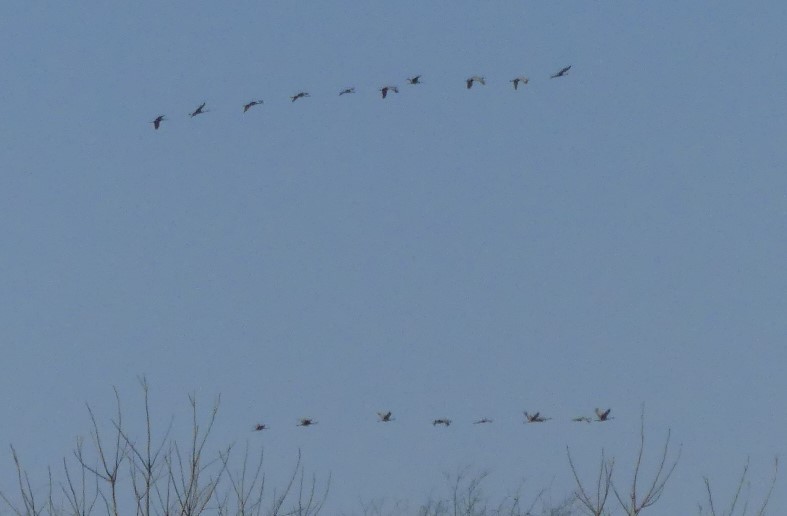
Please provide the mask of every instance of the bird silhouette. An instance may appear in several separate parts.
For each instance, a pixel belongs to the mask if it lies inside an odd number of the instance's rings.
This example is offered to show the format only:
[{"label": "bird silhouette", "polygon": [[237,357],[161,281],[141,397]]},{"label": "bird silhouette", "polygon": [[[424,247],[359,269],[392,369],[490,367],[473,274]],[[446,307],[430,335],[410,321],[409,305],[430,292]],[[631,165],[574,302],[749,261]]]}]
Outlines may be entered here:
[{"label": "bird silhouette", "polygon": [[585,416],[580,416],[572,419],[572,421],[577,422],[582,422],[591,423],[592,421],[593,420],[589,417]]},{"label": "bird silhouette", "polygon": [[154,125],[154,129],[157,130],[160,128],[161,122],[167,120],[164,115],[158,115],[154,120],[150,122]]},{"label": "bird silhouette", "polygon": [[517,90],[520,82],[524,85],[528,84],[529,82],[529,78],[524,76],[520,76],[515,78],[510,81],[513,85],[514,89]]},{"label": "bird silhouette", "polygon": [[608,409],[604,411],[596,407],[595,412],[595,413],[597,417],[597,421],[600,422],[604,422],[614,418],[610,417],[611,409],[611,408]]},{"label": "bird silhouette", "polygon": [[407,82],[412,85],[421,84],[422,84],[421,79],[420,81],[421,75],[417,75],[410,78],[407,78]]},{"label": "bird silhouette", "polygon": [[355,93],[355,87],[350,87],[340,91],[339,96],[343,96],[342,95]]},{"label": "bird silhouette", "polygon": [[265,103],[261,100],[253,100],[248,103],[244,105],[243,113],[244,111],[244,113],[248,111],[251,107]]},{"label": "bird silhouette", "polygon": [[388,412],[378,412],[377,414],[379,418],[379,422],[389,422],[395,420],[392,416],[392,412],[390,411],[386,411]]},{"label": "bird silhouette", "polygon": [[399,93],[398,87],[394,86],[385,86],[380,89],[381,95],[384,100],[387,96],[388,92],[391,91],[395,93]]},{"label": "bird silhouette", "polygon": [[529,413],[525,411],[524,414],[527,420],[526,423],[541,423],[549,420],[552,418],[545,418],[540,415],[540,411],[533,414],[529,414]]},{"label": "bird silhouette", "polygon": [[317,421],[310,418],[301,418],[296,426],[306,427],[314,425],[318,423]]},{"label": "bird silhouette", "polygon": [[474,421],[473,425],[474,424],[481,424],[492,423],[493,421],[494,420],[485,417]]},{"label": "bird silhouette", "polygon": [[208,111],[204,109],[207,102],[203,102],[194,112],[190,113],[190,117],[194,117],[198,115],[203,114],[207,112]]},{"label": "bird silhouette", "polygon": [[449,419],[443,418],[439,419],[436,419],[432,422],[433,426],[442,425],[443,425],[447,427],[453,422]]},{"label": "bird silhouette", "polygon": [[474,82],[477,82],[483,85],[485,85],[486,84],[485,79],[483,76],[474,75],[466,79],[466,85],[467,89],[471,89],[473,85]]},{"label": "bird silhouette", "polygon": [[253,430],[256,431],[260,431],[268,429],[268,426],[264,424],[259,423],[255,425]]},{"label": "bird silhouette", "polygon": [[561,70],[554,74],[549,77],[551,78],[556,78],[566,76],[570,69],[571,69],[571,65],[570,65],[561,69]]},{"label": "bird silhouette", "polygon": [[300,92],[295,95],[290,97],[292,102],[294,102],[301,98],[308,97],[311,95],[307,92]]}]

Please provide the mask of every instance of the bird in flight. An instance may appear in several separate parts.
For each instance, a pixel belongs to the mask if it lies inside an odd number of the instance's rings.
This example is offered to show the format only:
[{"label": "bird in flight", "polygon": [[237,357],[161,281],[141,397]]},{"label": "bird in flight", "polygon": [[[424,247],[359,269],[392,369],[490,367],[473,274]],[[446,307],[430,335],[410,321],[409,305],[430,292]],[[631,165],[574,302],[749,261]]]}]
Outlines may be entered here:
[{"label": "bird in flight", "polygon": [[392,412],[390,411],[386,411],[388,412],[378,412],[377,414],[379,418],[379,422],[389,422],[395,420],[392,416]]},{"label": "bird in flight", "polygon": [[355,87],[352,87],[344,89],[339,93],[339,96],[343,96],[342,95],[355,93]]},{"label": "bird in flight", "polygon": [[301,418],[296,426],[308,427],[318,423],[317,421],[310,418]]},{"label": "bird in flight", "polygon": [[203,102],[194,112],[190,113],[190,117],[194,117],[198,115],[203,114],[207,112],[208,111],[204,109],[207,102]]},{"label": "bird in flight", "polygon": [[161,124],[161,122],[167,120],[164,115],[158,115],[154,120],[150,122],[154,125],[154,130],[158,130]]},{"label": "bird in flight", "polygon": [[524,414],[527,420],[526,422],[529,423],[541,423],[549,420],[552,418],[545,418],[540,415],[540,411],[533,414],[529,414],[529,413],[525,411]]},{"label": "bird in flight", "polygon": [[253,100],[248,103],[244,105],[243,113],[244,111],[244,113],[248,111],[251,107],[258,105],[263,104],[263,100]]},{"label": "bird in flight", "polygon": [[571,65],[570,65],[563,68],[559,71],[551,76],[550,78],[556,78],[565,76],[569,71],[571,69]]},{"label": "bird in flight", "polygon": [[407,78],[407,82],[412,85],[421,84],[422,84],[421,79],[420,81],[421,75],[417,75],[410,78]]},{"label": "bird in flight", "polygon": [[494,420],[485,417],[474,421],[473,425],[474,424],[481,424],[492,423],[493,421]]},{"label": "bird in flight", "polygon": [[442,425],[446,426],[446,427],[450,426],[451,422],[451,420],[449,419],[443,418],[441,419],[436,419],[432,422],[433,426]]},{"label": "bird in flight", "polygon": [[259,423],[255,425],[253,429],[255,431],[260,431],[268,429],[268,426],[264,424]]},{"label": "bird in flight", "polygon": [[385,86],[379,90],[381,93],[382,98],[384,99],[386,98],[389,91],[391,91],[395,93],[399,93],[398,87],[394,86]]},{"label": "bird in flight", "polygon": [[474,82],[477,82],[483,85],[485,85],[485,77],[481,76],[474,75],[466,79],[466,85],[467,89],[471,89],[473,85]]},{"label": "bird in flight", "polygon": [[510,81],[513,85],[514,89],[517,90],[520,82],[524,85],[528,84],[529,82],[529,78],[524,76],[520,76],[515,78]]},{"label": "bird in flight", "polygon": [[610,418],[611,408],[608,409],[604,411],[596,407],[595,412],[597,417],[597,421],[600,422],[604,422],[615,418],[611,417]]},{"label": "bird in flight", "polygon": [[592,421],[593,420],[589,417],[585,416],[580,416],[572,419],[572,421],[577,422],[582,422],[591,423]]},{"label": "bird in flight", "polygon": [[300,92],[295,95],[290,97],[292,102],[294,102],[301,98],[308,97],[311,95],[307,92]]}]

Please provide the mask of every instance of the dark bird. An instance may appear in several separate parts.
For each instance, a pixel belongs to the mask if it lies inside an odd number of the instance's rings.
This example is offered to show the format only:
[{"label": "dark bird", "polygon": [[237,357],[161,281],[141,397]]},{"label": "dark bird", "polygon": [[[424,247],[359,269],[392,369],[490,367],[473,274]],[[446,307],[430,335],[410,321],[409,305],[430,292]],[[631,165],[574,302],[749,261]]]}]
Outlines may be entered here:
[{"label": "dark bird", "polygon": [[614,418],[610,417],[611,409],[611,408],[608,409],[604,411],[596,407],[595,412],[595,413],[597,417],[597,421],[600,422],[604,422]]},{"label": "dark bird", "polygon": [[161,122],[167,120],[164,115],[159,115],[159,116],[154,119],[154,120],[150,122],[154,125],[154,130],[158,130],[161,124]]},{"label": "dark bird", "polygon": [[190,117],[194,117],[198,115],[203,114],[207,112],[207,110],[204,110],[206,104],[204,101],[194,112],[190,113]]},{"label": "dark bird", "polygon": [[379,422],[389,422],[395,420],[392,416],[392,412],[390,411],[386,411],[388,412],[378,412],[377,414],[379,418]]},{"label": "dark bird", "polygon": [[394,86],[385,86],[379,90],[381,93],[382,98],[385,99],[388,93],[388,91],[393,91],[391,92],[397,93],[399,92],[398,87]]},{"label": "dark bird", "polygon": [[593,420],[589,417],[585,416],[580,416],[572,419],[572,421],[577,422],[582,422],[591,423],[592,421]]},{"label": "dark bird", "polygon": [[339,96],[341,96],[345,94],[350,94],[355,93],[355,87],[351,87],[343,90],[339,93]]},{"label": "dark bird", "polygon": [[248,111],[251,107],[265,103],[261,100],[253,100],[248,103],[244,105],[243,113],[244,111],[244,113]]},{"label": "dark bird", "polygon": [[421,75],[417,75],[410,78],[407,78],[407,82],[412,85],[421,84],[422,84],[421,79],[420,81]]},{"label": "dark bird", "polygon": [[435,419],[432,424],[434,425],[432,426],[443,425],[447,427],[450,426],[452,420],[443,418],[441,419]]},{"label": "dark bird", "polygon": [[481,424],[492,423],[493,421],[494,420],[485,417],[475,421],[474,422],[473,424]]},{"label": "dark bird", "polygon": [[550,78],[556,78],[565,76],[571,68],[571,65],[570,65],[563,68],[559,71],[551,76]]},{"label": "dark bird", "polygon": [[472,87],[474,82],[478,82],[483,85],[485,85],[485,78],[481,76],[474,75],[466,79],[466,85],[467,89],[473,88]]},{"label": "dark bird", "polygon": [[295,95],[290,97],[292,102],[294,102],[301,98],[308,97],[311,95],[307,92],[300,92]]},{"label": "dark bird", "polygon": [[529,414],[525,410],[524,414],[527,420],[526,422],[529,423],[541,423],[549,420],[552,418],[545,418],[540,415],[540,411],[533,414]]},{"label": "dark bird", "polygon": [[255,425],[254,430],[255,431],[260,431],[268,429],[268,426],[264,424],[259,423]]},{"label": "dark bird", "polygon": [[510,81],[513,85],[514,89],[517,90],[520,82],[524,85],[528,84],[529,82],[529,78],[524,76],[520,76],[515,78]]},{"label": "dark bird", "polygon": [[318,423],[317,421],[310,418],[301,418],[296,426],[308,427],[309,426],[314,425]]}]

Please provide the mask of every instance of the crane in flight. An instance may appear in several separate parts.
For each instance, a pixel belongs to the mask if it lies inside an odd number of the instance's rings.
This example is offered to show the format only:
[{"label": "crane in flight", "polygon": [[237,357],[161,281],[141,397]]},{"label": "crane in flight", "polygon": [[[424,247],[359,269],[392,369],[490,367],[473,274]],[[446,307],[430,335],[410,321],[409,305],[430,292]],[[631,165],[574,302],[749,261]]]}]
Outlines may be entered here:
[{"label": "crane in flight", "polygon": [[541,423],[549,420],[552,418],[546,418],[541,416],[539,411],[533,414],[530,414],[525,410],[524,415],[526,419],[526,423]]},{"label": "crane in flight", "polygon": [[466,87],[467,89],[471,89],[475,81],[483,85],[485,85],[486,84],[485,79],[483,76],[474,75],[466,79]]},{"label": "crane in flight", "polygon": [[407,81],[407,82],[412,85],[423,84],[420,79],[421,79],[421,75],[417,75],[406,79],[408,80]]},{"label": "crane in flight", "polygon": [[314,425],[318,423],[316,420],[309,418],[301,418],[296,426],[306,427]]},{"label": "crane in flight", "polygon": [[301,98],[310,97],[310,94],[307,92],[300,92],[295,95],[290,97],[292,102],[294,102],[299,99]]},{"label": "crane in flight", "polygon": [[595,413],[597,417],[596,421],[601,422],[609,421],[610,420],[615,418],[611,417],[610,418],[611,408],[604,410],[597,408],[596,407],[595,412]]},{"label": "crane in flight", "polygon": [[442,419],[436,419],[432,422],[433,426],[442,425],[443,425],[447,427],[453,422],[449,419],[445,418],[440,418]]},{"label": "crane in flight", "polygon": [[204,109],[206,105],[206,102],[203,102],[196,110],[191,113],[190,112],[190,117],[194,117],[198,115],[203,114],[207,112],[208,111]]},{"label": "crane in flight", "polygon": [[154,120],[150,122],[154,125],[154,130],[158,130],[160,128],[161,122],[167,120],[164,115],[158,115]]},{"label": "crane in flight", "polygon": [[379,90],[383,99],[387,97],[388,92],[391,91],[394,93],[399,93],[398,87],[396,86],[384,86]]},{"label": "crane in flight", "polygon": [[388,412],[377,412],[377,413],[379,420],[378,422],[390,422],[396,419],[392,417],[392,412],[390,411],[386,411]]},{"label": "crane in flight", "polygon": [[571,69],[571,65],[564,67],[556,73],[550,76],[550,78],[555,78],[562,77],[568,74],[569,70]]},{"label": "crane in flight", "polygon": [[247,112],[251,107],[265,103],[261,100],[253,100],[244,105],[243,113]]},{"label": "crane in flight", "polygon": [[355,93],[355,87],[348,87],[350,88],[346,88],[341,91],[340,90],[339,96],[343,96],[342,95]]},{"label": "crane in flight", "polygon": [[518,88],[519,83],[523,83],[521,84],[526,85],[529,83],[529,78],[525,76],[520,76],[515,78],[510,81],[513,85],[514,89],[517,90]]}]

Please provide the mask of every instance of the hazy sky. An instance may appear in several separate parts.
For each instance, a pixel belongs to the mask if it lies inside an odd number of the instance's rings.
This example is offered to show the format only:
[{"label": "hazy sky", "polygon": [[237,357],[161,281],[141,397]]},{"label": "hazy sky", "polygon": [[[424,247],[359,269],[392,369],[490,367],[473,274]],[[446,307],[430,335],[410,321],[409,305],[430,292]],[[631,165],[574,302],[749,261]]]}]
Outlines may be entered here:
[{"label": "hazy sky", "polygon": [[[51,2],[7,0],[0,4],[0,164],[0,446],[13,442],[39,481],[89,428],[84,402],[109,419],[116,384],[131,417],[139,413],[137,375],[147,375],[161,426],[175,412],[177,424],[187,425],[187,393],[195,391],[206,407],[220,392],[222,407],[213,442],[263,442],[273,471],[287,469],[301,447],[308,469],[334,478],[328,513],[359,508],[356,500],[383,496],[418,501],[443,485],[442,474],[469,465],[492,471],[492,491],[525,485],[526,495],[549,485],[556,500],[572,488],[564,450],[568,444],[590,475],[601,448],[618,458],[621,473],[634,461],[641,404],[645,403],[653,454],[669,428],[684,451],[676,474],[655,514],[691,513],[703,496],[703,474],[728,489],[750,455],[755,492],[762,491],[774,455],[784,453],[787,422],[787,164],[785,2],[649,2],[500,0],[290,1]],[[608,425],[577,425],[569,420],[597,406],[611,406],[616,419]],[[11,456],[1,451],[0,488],[14,485]],[[555,419],[544,425],[522,425],[522,410],[539,410]],[[385,426],[375,422],[376,410],[392,409],[398,421]],[[787,507],[784,477],[773,501],[775,514]],[[484,74],[488,85],[465,89],[466,77]],[[508,81],[523,73],[532,81],[515,92]],[[382,101],[378,88],[397,84],[401,92]],[[297,417],[318,418],[315,428],[295,428]],[[436,416],[454,419],[448,429],[430,426]],[[192,119],[187,115],[205,100],[209,113]],[[266,102],[243,115],[242,105],[257,97]],[[272,426],[262,435],[248,431],[259,420]],[[169,118],[157,132],[149,122],[161,113]],[[496,419],[493,425],[468,424],[481,415]],[[549,75],[570,64],[569,76],[552,80]],[[409,86],[404,78],[422,73],[423,85]],[[303,89],[312,96],[293,103],[288,98]],[[350,85],[358,93],[338,97]]]}]

